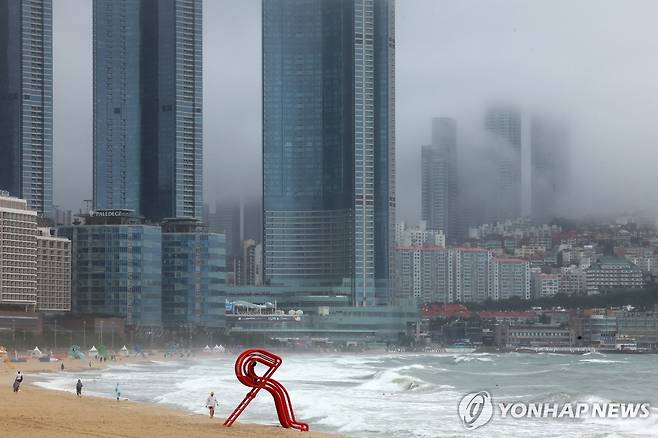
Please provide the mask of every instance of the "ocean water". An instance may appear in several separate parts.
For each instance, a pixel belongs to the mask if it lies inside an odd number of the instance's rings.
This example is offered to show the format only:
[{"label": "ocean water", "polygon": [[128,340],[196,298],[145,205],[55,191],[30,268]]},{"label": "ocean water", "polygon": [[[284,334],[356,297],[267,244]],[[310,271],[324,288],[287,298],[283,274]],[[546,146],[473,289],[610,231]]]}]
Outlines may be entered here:
[{"label": "ocean water", "polygon": [[[433,437],[658,437],[658,355],[606,355],[595,353],[577,355],[508,353],[500,354],[473,353],[469,354],[402,354],[345,355],[282,354],[283,364],[273,376],[289,390],[297,419],[310,423],[311,430],[333,432],[354,437],[420,438]],[[176,408],[193,413],[207,413],[204,404],[209,391],[214,391],[220,403],[217,416],[225,418],[242,399],[249,389],[238,382],[233,371],[235,356],[228,354],[200,359],[121,365],[99,370],[38,375],[36,379],[39,386],[73,392],[77,378],[83,379],[85,393],[114,398],[114,388],[119,382],[123,398]],[[466,430],[459,419],[457,409],[460,400],[466,393],[488,390],[496,403],[501,401],[566,402],[586,402],[607,401],[651,403],[651,417],[644,419],[517,419],[495,416],[489,424],[472,431]],[[267,392],[263,390],[240,417],[240,421],[267,424],[277,424],[273,400]]]}]

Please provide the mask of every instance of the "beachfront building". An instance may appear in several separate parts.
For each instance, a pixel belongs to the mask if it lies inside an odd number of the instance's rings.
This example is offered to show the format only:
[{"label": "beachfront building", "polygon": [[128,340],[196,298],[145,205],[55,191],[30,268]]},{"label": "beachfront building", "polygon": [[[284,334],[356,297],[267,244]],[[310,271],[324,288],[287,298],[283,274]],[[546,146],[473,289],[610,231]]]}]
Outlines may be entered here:
[{"label": "beachfront building", "polygon": [[388,282],[390,276],[395,220],[395,172],[394,54],[395,50],[394,0],[303,1],[271,0],[262,4],[263,80],[263,246],[265,283],[270,285],[331,287],[346,284],[351,288],[352,305],[369,306],[389,303]]},{"label": "beachfront building", "polygon": [[623,257],[604,256],[600,258],[586,270],[587,286],[587,294],[597,294],[604,290],[617,289],[638,289],[644,287],[643,273],[637,266]]},{"label": "beachfront building", "polygon": [[39,216],[53,218],[53,118],[52,101],[53,97],[52,22],[52,0],[5,0],[0,3],[0,94],[0,180],[0,190],[6,190],[12,195],[26,200],[28,208],[36,210]]},{"label": "beachfront building", "polygon": [[202,0],[137,0],[133,1],[97,0],[93,3],[94,106],[93,123],[94,166],[93,171],[94,209],[132,209],[154,222],[169,217],[193,217],[201,220],[203,211],[202,188]]},{"label": "beachfront building", "polygon": [[162,317],[164,327],[170,329],[217,328],[224,327],[225,303],[225,242],[223,234],[209,233],[206,226],[193,219],[178,218],[165,220],[162,224]]},{"label": "beachfront building", "polygon": [[637,312],[627,312],[617,316],[617,337],[631,339],[636,342],[638,347],[643,348],[658,348],[658,312],[647,312],[643,313]]},{"label": "beachfront building", "polygon": [[573,337],[571,329],[567,325],[551,324],[530,324],[526,325],[511,325],[503,328],[503,339],[502,344],[508,347],[569,347],[573,345]]},{"label": "beachfront building", "polygon": [[84,217],[84,223],[60,228],[59,233],[71,240],[72,256],[72,310],[78,314],[125,318],[127,326],[138,327],[160,327],[162,319],[162,240],[160,226],[144,225],[144,220],[132,210],[94,210]]},{"label": "beachfront building", "polygon": [[37,307],[40,312],[67,312],[71,310],[71,240],[56,236],[56,229],[46,228],[38,228],[37,241]]},{"label": "beachfront building", "polygon": [[454,301],[464,303],[484,301],[491,296],[492,277],[491,268],[493,260],[493,252],[489,250],[481,248],[456,248],[454,251]]},{"label": "beachfront building", "polygon": [[595,346],[600,345],[605,337],[615,336],[618,330],[617,323],[617,315],[611,315],[595,314],[583,319],[582,328],[583,326],[583,339],[586,344]]},{"label": "beachfront building", "polygon": [[37,306],[37,270],[38,266],[37,253],[37,212],[29,208],[26,200],[13,197],[6,191],[0,191],[0,309],[13,310],[35,311]]}]

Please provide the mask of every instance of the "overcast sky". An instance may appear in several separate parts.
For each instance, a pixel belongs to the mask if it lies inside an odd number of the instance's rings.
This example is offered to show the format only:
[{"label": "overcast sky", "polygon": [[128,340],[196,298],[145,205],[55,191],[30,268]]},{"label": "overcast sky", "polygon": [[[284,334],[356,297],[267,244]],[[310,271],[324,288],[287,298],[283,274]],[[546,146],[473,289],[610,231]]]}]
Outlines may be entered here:
[{"label": "overcast sky", "polygon": [[[420,191],[419,165],[421,145],[430,142],[430,119],[435,116],[456,117],[459,128],[459,148],[476,148],[484,110],[488,102],[509,102],[527,109],[540,108],[570,121],[573,177],[570,193],[565,200],[566,214],[577,217],[587,213],[613,213],[644,208],[656,213],[658,204],[658,122],[658,2],[654,0],[398,0],[396,22],[396,87],[398,218],[413,221],[419,219]],[[205,0],[204,7],[204,133],[206,202],[234,193],[257,194],[260,190],[261,111],[260,92],[260,0]],[[91,0],[54,0],[54,91],[55,203],[77,210],[82,200],[92,197],[92,33]]]}]

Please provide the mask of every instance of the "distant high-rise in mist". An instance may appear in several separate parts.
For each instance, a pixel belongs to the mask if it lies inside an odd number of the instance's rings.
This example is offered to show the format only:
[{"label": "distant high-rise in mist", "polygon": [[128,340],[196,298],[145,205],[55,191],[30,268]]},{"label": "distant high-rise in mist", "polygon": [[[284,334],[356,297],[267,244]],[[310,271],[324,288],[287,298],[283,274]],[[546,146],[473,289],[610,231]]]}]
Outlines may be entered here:
[{"label": "distant high-rise in mist", "polygon": [[235,199],[230,201],[220,202],[216,202],[215,207],[215,212],[209,214],[209,231],[215,233],[220,233],[225,235],[225,251],[227,259],[240,256],[241,236],[241,210],[239,200]]},{"label": "distant high-rise in mist", "polygon": [[568,146],[568,135],[567,128],[564,123],[545,119],[534,115],[531,120],[530,134],[531,164],[530,174],[532,218],[539,223],[545,223],[556,217],[559,213],[558,208],[559,197],[565,194],[569,181],[570,166]]},{"label": "distant high-rise in mist", "polygon": [[520,217],[522,213],[522,186],[521,171],[522,161],[521,156],[522,126],[521,115],[519,111],[512,107],[496,106],[488,109],[485,116],[485,127],[491,136],[492,143],[491,152],[495,160],[496,172],[496,181],[492,181],[493,196],[489,201],[495,204],[488,210],[493,213],[493,217],[485,218],[489,220],[498,221]]},{"label": "distant high-rise in mist", "polygon": [[94,208],[127,208],[136,210],[151,220],[160,220],[167,217],[193,217],[201,219],[203,214],[202,185],[202,0],[143,0],[124,2],[109,0],[95,0],[93,6],[94,42]]},{"label": "distant high-rise in mist", "polygon": [[303,284],[336,285],[348,280],[354,289],[353,303],[359,306],[373,305],[389,299],[374,286],[388,284],[395,211],[394,159],[395,155],[394,114],[394,0],[353,0],[337,2],[316,0],[300,2],[274,0],[263,2],[263,185],[265,278],[271,284],[296,285]]},{"label": "distant high-rise in mist", "polygon": [[7,190],[10,194],[27,200],[28,207],[35,210],[41,215],[50,218],[53,214],[53,124],[52,101],[53,92],[52,25],[52,0],[2,0],[0,4],[0,158],[0,189]]},{"label": "distant high-rise in mist", "polygon": [[458,193],[457,156],[457,135],[456,120],[449,118],[433,118],[432,123],[432,146],[423,146],[421,157],[422,201],[422,219],[426,221],[429,230],[443,230],[447,241],[453,243],[458,239],[458,216],[457,197]]}]

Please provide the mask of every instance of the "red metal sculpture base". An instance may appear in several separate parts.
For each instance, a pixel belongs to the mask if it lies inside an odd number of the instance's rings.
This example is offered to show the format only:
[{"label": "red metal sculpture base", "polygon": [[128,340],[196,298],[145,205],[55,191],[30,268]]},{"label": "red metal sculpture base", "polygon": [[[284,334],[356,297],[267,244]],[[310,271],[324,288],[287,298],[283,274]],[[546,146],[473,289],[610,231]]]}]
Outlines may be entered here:
[{"label": "red metal sculpture base", "polygon": [[[279,382],[271,378],[283,361],[280,357],[263,349],[249,349],[240,354],[236,360],[235,367],[236,376],[241,383],[252,388],[241,402],[224,422],[224,426],[230,427],[255,397],[261,389],[265,389],[273,396],[280,424],[285,428],[291,428],[309,432],[308,424],[296,421],[288,392]],[[258,362],[268,368],[262,377],[255,374],[255,367]]]}]

